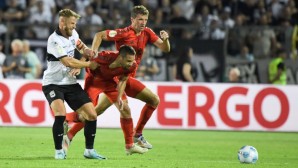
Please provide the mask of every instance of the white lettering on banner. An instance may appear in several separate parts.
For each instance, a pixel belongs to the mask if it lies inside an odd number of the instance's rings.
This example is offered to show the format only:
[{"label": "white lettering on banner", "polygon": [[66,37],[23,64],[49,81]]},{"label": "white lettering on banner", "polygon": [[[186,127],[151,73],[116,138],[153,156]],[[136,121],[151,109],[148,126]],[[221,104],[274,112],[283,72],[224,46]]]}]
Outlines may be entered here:
[{"label": "white lettering on banner", "polygon": [[[160,104],[145,128],[172,129],[235,130],[278,131],[293,131],[298,132],[298,125],[297,121],[298,115],[298,105],[296,96],[298,95],[298,86],[281,86],[279,87],[271,85],[250,85],[246,84],[238,85],[229,84],[185,83],[153,82],[144,82],[148,88],[159,95],[160,99]],[[41,89],[41,81],[11,80],[0,81],[0,125],[5,126],[52,126],[54,117],[44,96]],[[110,107],[103,115],[99,117],[98,127],[119,127],[119,114],[115,107]],[[134,121],[136,123],[144,103],[129,97],[129,103]],[[67,112],[72,111],[67,105]],[[83,84],[82,80],[79,84]]]}]

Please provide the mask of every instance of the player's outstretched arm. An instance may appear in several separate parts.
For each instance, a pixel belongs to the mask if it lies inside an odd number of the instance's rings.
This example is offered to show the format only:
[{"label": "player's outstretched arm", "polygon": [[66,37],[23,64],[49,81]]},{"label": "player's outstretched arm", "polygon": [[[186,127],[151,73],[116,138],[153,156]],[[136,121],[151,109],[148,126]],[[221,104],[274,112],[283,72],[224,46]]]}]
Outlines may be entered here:
[{"label": "player's outstretched arm", "polygon": [[103,31],[97,32],[94,37],[93,40],[91,49],[95,51],[99,51],[98,50],[101,44],[102,40],[107,41],[107,34],[105,30]]},{"label": "player's outstretched arm", "polygon": [[88,68],[92,66],[93,66],[95,65],[91,62],[89,61],[85,62],[87,61],[81,61],[76,59],[72,57],[64,56],[66,57],[62,57],[60,60],[64,66],[65,65],[66,67],[75,68],[85,68],[89,67]]},{"label": "player's outstretched arm", "polygon": [[162,30],[161,32],[160,30],[160,37],[155,43],[154,41],[154,45],[161,49],[164,52],[170,52],[170,48],[169,37],[168,33],[166,31]]},{"label": "player's outstretched arm", "polygon": [[87,47],[83,42],[79,39],[76,44],[76,48],[86,59],[90,59],[93,58],[96,54],[96,52]]},{"label": "player's outstretched arm", "polygon": [[117,86],[118,93],[117,102],[119,105],[121,110],[122,110],[124,105],[121,98],[122,98],[122,96],[126,87],[126,83],[128,79],[128,76],[121,76],[119,82]]}]

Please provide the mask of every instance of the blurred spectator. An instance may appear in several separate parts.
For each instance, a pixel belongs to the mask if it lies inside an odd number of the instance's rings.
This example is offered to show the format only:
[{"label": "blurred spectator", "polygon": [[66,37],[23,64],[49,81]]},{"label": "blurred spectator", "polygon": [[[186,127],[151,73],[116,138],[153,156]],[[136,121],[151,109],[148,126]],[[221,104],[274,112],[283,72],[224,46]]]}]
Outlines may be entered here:
[{"label": "blurred spectator", "polygon": [[91,4],[91,0],[74,0],[75,4],[75,6],[77,13],[84,17],[84,15],[85,17],[87,13],[86,12],[86,7],[90,5]]},{"label": "blurred spectator", "polygon": [[[172,8],[173,15],[172,16],[169,22],[169,23],[177,25],[177,24],[184,25],[191,23],[186,19],[182,13],[181,9],[178,7],[180,6],[174,5]],[[172,36],[176,38],[181,38],[183,32],[183,28],[172,28],[171,33]]]},{"label": "blurred spectator", "polygon": [[208,29],[210,25],[212,20],[214,17],[214,15],[210,14],[210,10],[208,6],[206,5],[205,4],[202,8],[201,13],[199,16],[198,20],[199,18],[199,20],[202,24],[204,26]]},{"label": "blurred spectator", "polygon": [[248,47],[247,46],[243,46],[241,50],[241,52],[239,56],[238,57],[239,59],[247,61],[252,62],[254,61],[254,57],[250,52]]},{"label": "blurred spectator", "polygon": [[231,9],[230,7],[225,7],[224,10],[221,15],[221,20],[219,21],[220,27],[224,29],[224,30],[233,28],[235,24],[235,21],[230,17]]},{"label": "blurred spectator", "polygon": [[20,22],[25,20],[26,16],[26,14],[23,8],[19,5],[17,0],[9,0],[7,5],[8,5],[4,10],[3,18],[7,21],[17,22],[18,21]]},{"label": "blurred spectator", "polygon": [[256,4],[256,7],[254,11],[254,21],[259,20],[262,15],[266,13],[270,13],[266,10],[266,5],[265,0],[258,0]]},{"label": "blurred spectator", "polygon": [[120,9],[114,9],[112,12],[111,18],[108,20],[107,19],[107,24],[110,25],[115,25],[113,26],[118,27],[124,24],[125,19],[123,19],[123,18],[120,11],[118,10]]},{"label": "blurred spectator", "polygon": [[2,52],[3,48],[3,46],[4,46],[2,41],[0,39],[0,79],[3,79],[3,75],[2,68],[4,61],[6,57],[6,55]]},{"label": "blurred spectator", "polygon": [[5,34],[7,33],[7,27],[5,23],[3,21],[3,13],[0,9],[0,39],[4,39]]},{"label": "blurred spectator", "polygon": [[184,18],[185,18],[189,21],[191,20],[194,13],[194,4],[193,0],[181,0],[177,2],[176,2],[175,6],[177,6],[180,10]]},{"label": "blurred spectator", "polygon": [[23,55],[26,60],[27,60],[28,64],[28,67],[32,70],[29,72],[25,73],[25,78],[28,79],[39,79],[41,74],[42,68],[41,63],[38,57],[35,52],[31,51],[30,48],[30,42],[27,40],[23,40]]},{"label": "blurred spectator", "polygon": [[177,80],[183,81],[186,82],[194,82],[196,79],[197,75],[197,71],[196,67],[192,65],[191,60],[191,59],[193,55],[193,49],[190,47],[186,47],[182,49],[177,61],[176,60],[176,65],[174,65],[173,70],[173,76],[175,76]]},{"label": "blurred spectator", "polygon": [[256,7],[256,2],[258,1],[254,0],[244,0],[242,1],[238,1],[238,12],[239,14],[243,14],[245,17],[246,22],[251,25],[255,23],[255,18],[254,16],[255,12],[254,14]]},{"label": "blurred spectator", "polygon": [[284,59],[286,59],[287,55],[285,50],[283,49],[279,49],[276,53],[276,58],[273,58],[269,64],[268,70],[269,72],[269,83],[273,84],[282,85],[286,85],[287,83],[287,78],[286,67],[284,63]]},{"label": "blurred spectator", "polygon": [[103,21],[101,17],[95,13],[93,7],[90,5],[85,7],[85,13],[86,15],[79,20],[79,24],[83,24],[87,25],[84,30],[82,36],[86,37],[93,38],[94,36],[99,30],[98,26],[99,26],[103,25]]},{"label": "blurred spectator", "polygon": [[228,73],[228,82],[231,83],[243,83],[240,77],[241,73],[240,75],[240,70],[236,67],[232,68],[231,68]]},{"label": "blurred spectator", "polygon": [[8,55],[4,61],[4,63],[2,69],[5,78],[12,79],[23,79],[25,78],[25,74],[26,72],[30,72],[31,70],[28,65],[28,63],[24,57],[22,56],[23,48],[22,41],[18,39],[16,39],[11,42],[11,47],[12,51],[11,55]]},{"label": "blurred spectator", "polygon": [[260,27],[255,28],[257,29],[252,29],[251,33],[249,35],[249,45],[252,45],[253,49],[253,55],[254,55],[256,59],[266,58],[270,57],[271,52],[275,53],[274,52],[276,47],[276,36],[274,31],[273,28],[269,27],[268,24],[268,16],[265,14],[263,14],[260,19],[259,22]]},{"label": "blurred spectator", "polygon": [[221,12],[223,7],[222,4],[222,0],[208,0],[207,3],[208,1],[208,5],[210,9],[210,13],[213,15],[218,16],[220,12],[220,10]]},{"label": "blurred spectator", "polygon": [[234,28],[229,30],[229,32],[227,40],[228,40],[227,45],[227,53],[231,56],[236,56],[240,54],[242,46],[244,45],[245,39],[248,33],[248,29],[244,27],[244,16],[242,15],[237,15],[235,18],[235,24]]},{"label": "blurred spectator", "polygon": [[210,30],[209,34],[208,39],[216,40],[220,40],[225,38],[225,33],[226,35],[225,31],[221,30],[219,24],[219,22],[218,18],[214,18],[211,22],[210,26]]},{"label": "blurred spectator", "polygon": [[[37,38],[42,39],[46,39],[49,35],[49,25],[52,21],[52,16],[51,12],[44,9],[44,5],[42,0],[38,0],[36,3],[36,6],[33,6],[30,15],[29,22],[33,24],[33,31],[34,31]],[[37,9],[34,9],[35,8]]]},{"label": "blurred spectator", "polygon": [[140,65],[138,68],[137,77],[140,80],[148,81],[152,81],[155,75],[159,72],[159,68],[156,59],[154,57],[150,56],[146,48],[144,51],[144,52]]},{"label": "blurred spectator", "polygon": [[32,13],[30,14],[37,12],[38,10],[38,6],[36,5],[38,2],[39,1],[43,1],[43,8],[45,12],[46,10],[46,13],[50,13],[52,17],[53,16],[56,14],[56,2],[53,0],[28,0],[28,2],[27,9],[29,14]]},{"label": "blurred spectator", "polygon": [[155,21],[154,19],[155,24],[159,25],[160,24],[165,24],[169,22],[169,21],[168,17],[169,18],[171,14],[171,9],[170,0],[160,0],[159,3],[159,7],[155,12]]},{"label": "blurred spectator", "polygon": [[[113,1],[109,0],[93,0],[91,3],[92,8],[93,6],[94,12],[94,13],[98,14],[103,20],[105,22],[111,18],[109,17],[111,17],[109,12],[113,11],[112,10],[111,6],[112,8]],[[126,12],[129,9],[125,9]],[[129,16],[129,13],[128,14]]]}]

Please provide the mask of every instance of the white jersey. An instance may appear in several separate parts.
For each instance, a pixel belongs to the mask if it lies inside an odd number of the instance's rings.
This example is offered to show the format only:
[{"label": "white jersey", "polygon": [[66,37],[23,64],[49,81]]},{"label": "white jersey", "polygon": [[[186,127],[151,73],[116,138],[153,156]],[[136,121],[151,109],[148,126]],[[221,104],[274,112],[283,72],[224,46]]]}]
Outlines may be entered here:
[{"label": "white jersey", "polygon": [[79,38],[79,36],[75,29],[72,32],[72,36],[68,37],[70,38],[65,38],[61,33],[59,29],[58,29],[50,35],[47,42],[47,68],[44,72],[42,84],[43,86],[51,84],[60,85],[67,85],[74,84],[78,83],[76,77],[69,75],[69,73],[72,68],[67,67],[62,64],[59,59],[60,59],[66,56],[70,57],[74,57],[75,50],[76,48],[76,44]]}]

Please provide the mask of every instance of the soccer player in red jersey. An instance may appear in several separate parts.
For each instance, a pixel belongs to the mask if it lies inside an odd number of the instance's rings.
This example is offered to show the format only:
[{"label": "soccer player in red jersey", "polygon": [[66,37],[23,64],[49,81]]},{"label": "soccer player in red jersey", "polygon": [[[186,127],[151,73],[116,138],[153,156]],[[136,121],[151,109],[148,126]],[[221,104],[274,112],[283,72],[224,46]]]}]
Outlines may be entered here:
[{"label": "soccer player in red jersey", "polygon": [[[151,29],[146,26],[148,20],[149,12],[144,6],[136,6],[132,9],[131,16],[131,25],[127,27],[121,29],[111,30],[105,30],[97,33],[93,40],[92,46],[92,50],[97,51],[102,41],[115,41],[116,48],[119,50],[120,46],[124,44],[132,46],[136,51],[136,62],[138,66],[142,58],[143,52],[148,42],[152,43],[163,51],[168,52],[170,51],[169,36],[167,32],[163,30],[159,32],[161,37],[160,39]],[[159,97],[155,94],[143,84],[139,81],[134,78],[136,73],[137,67],[130,75],[128,79],[126,84],[125,93],[129,96],[140,100],[146,103],[143,108],[140,115],[137,125],[135,129],[134,138],[134,142],[140,146],[146,148],[151,149],[152,145],[147,141],[145,139],[142,134],[144,126],[150,118],[153,112],[157,107],[159,103]],[[76,124],[68,131],[68,135],[71,139],[83,126],[83,125]],[[101,106],[97,110],[98,115],[105,111],[108,107],[112,105],[111,103],[101,104]],[[99,98],[105,97],[107,95],[103,95]]]},{"label": "soccer player in red jersey", "polygon": [[[133,121],[131,115],[130,108],[128,107],[126,95],[124,91],[129,74],[135,71],[137,65],[135,61],[135,55],[136,53],[133,47],[126,45],[122,45],[118,51],[103,51],[99,53],[96,58],[90,59],[98,64],[98,68],[94,70],[86,69],[85,83],[84,90],[87,92],[95,107],[95,111],[99,111],[102,104],[114,104],[120,112],[120,119],[121,127],[123,131],[125,140],[126,154],[138,153],[142,154],[148,151],[148,149],[135,145],[133,141]],[[98,101],[98,96],[103,93],[107,96],[99,100]],[[84,121],[82,116],[78,116],[78,121]],[[114,77],[118,77],[119,81],[115,82]],[[68,136],[70,140],[74,137]],[[69,115],[68,117],[67,117],[70,122]],[[66,143],[69,145],[70,141]],[[65,141],[63,145],[66,145]],[[81,123],[77,123],[80,125]]]},{"label": "soccer player in red jersey", "polygon": [[[159,48],[164,52],[170,52],[169,35],[165,30],[160,31],[160,38],[149,28],[146,25],[148,20],[149,12],[144,6],[135,6],[131,12],[131,25],[127,27],[119,29],[113,30],[105,30],[97,33],[93,39],[92,48],[93,50],[97,51],[102,41],[115,41],[116,48],[119,49],[120,45],[126,44],[132,46],[136,51],[136,60],[138,66],[141,61],[143,53],[147,43],[152,43]],[[153,112],[157,107],[159,103],[159,97],[155,94],[143,84],[139,81],[134,78],[136,74],[136,70],[132,73],[131,73],[126,85],[125,92],[128,96],[138,99],[146,103],[143,108],[141,112],[140,117],[137,124],[135,129],[134,142],[142,147],[150,149],[153,147],[142,135],[144,126],[150,118]],[[102,107],[102,111],[103,111],[110,106]]]},{"label": "soccer player in red jersey", "polygon": [[[115,41],[116,48],[119,49],[120,45],[126,44],[132,46],[136,51],[136,61],[139,66],[142,58],[143,52],[147,44],[148,43],[152,43],[163,51],[168,53],[170,50],[170,46],[168,38],[169,37],[168,33],[163,30],[159,32],[161,37],[160,39],[150,28],[146,27],[149,15],[149,11],[143,6],[136,6],[132,9],[131,16],[131,25],[127,27],[119,29],[113,30],[107,30],[99,32],[96,34],[93,40],[92,47],[93,50],[98,50],[102,40],[109,41]],[[140,115],[137,125],[135,129],[135,142],[141,146],[150,149],[153,147],[148,141],[146,141],[142,134],[144,126],[150,118],[153,112],[157,107],[159,103],[159,97],[155,94],[143,84],[134,78],[136,73],[136,70],[129,77],[125,91],[128,96],[136,98],[146,103],[143,108]],[[103,111],[110,106],[102,107],[102,111]]]}]

